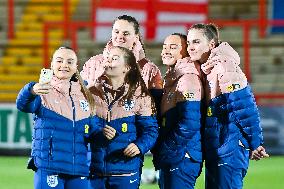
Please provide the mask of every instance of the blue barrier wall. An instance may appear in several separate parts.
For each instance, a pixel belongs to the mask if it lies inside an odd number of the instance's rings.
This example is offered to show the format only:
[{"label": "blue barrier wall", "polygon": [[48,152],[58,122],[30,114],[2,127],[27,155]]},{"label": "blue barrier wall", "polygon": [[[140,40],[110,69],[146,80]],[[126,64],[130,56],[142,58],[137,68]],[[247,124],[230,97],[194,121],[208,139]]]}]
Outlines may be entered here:
[{"label": "blue barrier wall", "polygon": [[[282,0],[272,0],[272,19],[284,19],[284,1]],[[271,33],[284,33],[284,26],[272,26],[271,29]]]}]

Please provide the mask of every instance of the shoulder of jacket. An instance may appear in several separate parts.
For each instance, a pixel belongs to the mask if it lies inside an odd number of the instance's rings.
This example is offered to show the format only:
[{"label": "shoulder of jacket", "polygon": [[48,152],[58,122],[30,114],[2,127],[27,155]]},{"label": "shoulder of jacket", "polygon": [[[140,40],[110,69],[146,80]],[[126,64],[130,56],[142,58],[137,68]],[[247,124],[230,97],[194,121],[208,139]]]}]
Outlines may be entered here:
[{"label": "shoulder of jacket", "polygon": [[177,96],[178,97],[177,100],[180,101],[199,101],[201,100],[202,92],[202,85],[200,80],[198,76],[194,74],[190,73],[191,74],[186,74],[182,76],[179,80],[177,84],[176,90]]},{"label": "shoulder of jacket", "polygon": [[182,91],[187,90],[191,88],[194,89],[199,88],[197,89],[201,88],[201,81],[199,77],[199,76],[194,73],[187,73],[183,75],[178,79],[177,85],[177,89],[178,91]]}]

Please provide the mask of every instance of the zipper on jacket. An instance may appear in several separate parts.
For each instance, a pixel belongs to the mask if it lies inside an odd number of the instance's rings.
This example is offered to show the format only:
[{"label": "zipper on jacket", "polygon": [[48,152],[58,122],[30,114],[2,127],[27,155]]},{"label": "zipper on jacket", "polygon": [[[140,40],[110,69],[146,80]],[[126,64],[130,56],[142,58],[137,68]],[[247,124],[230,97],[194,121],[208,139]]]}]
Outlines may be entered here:
[{"label": "zipper on jacket", "polygon": [[[117,95],[115,97],[111,102],[107,94],[107,90],[106,92],[105,87],[103,87],[103,90],[107,105],[108,105],[107,117],[106,119],[107,125],[111,126],[110,125],[111,119],[111,111],[113,106],[118,100],[121,96]],[[106,164],[107,166],[107,164],[105,160],[103,162],[103,168],[104,166],[103,170],[104,174],[106,174],[107,168]],[[107,148],[105,151],[105,155],[107,152]]]},{"label": "zipper on jacket", "polygon": [[75,164],[75,105],[73,99],[71,95],[71,81],[70,83],[69,95],[70,97],[72,106],[73,116],[73,124],[72,122],[73,130],[73,142],[72,147],[73,151],[72,149],[73,152],[72,157],[73,155],[72,160],[73,161],[72,170],[73,174],[75,174],[74,166]]},{"label": "zipper on jacket", "polygon": [[[103,165],[103,170],[104,168],[103,173],[104,174],[106,174],[107,170],[105,158],[104,157]],[[107,151],[108,150],[104,150],[104,156],[106,155]]]},{"label": "zipper on jacket", "polygon": [[49,140],[49,157],[50,155],[49,159],[52,160],[53,159],[52,154],[53,156],[52,152],[53,154],[52,140],[53,137],[51,136]]},{"label": "zipper on jacket", "polygon": [[111,118],[111,110],[112,106],[110,105],[108,106],[107,119],[107,124],[110,124]]},{"label": "zipper on jacket", "polygon": [[[112,104],[111,104],[109,105],[108,105],[107,120],[106,124],[109,125],[110,125],[111,118],[111,114]],[[103,166],[104,170],[103,168],[103,174],[106,174],[107,172],[107,165],[106,167],[107,164],[105,159],[104,157]],[[106,155],[108,150],[106,148],[104,152],[105,154]]]}]

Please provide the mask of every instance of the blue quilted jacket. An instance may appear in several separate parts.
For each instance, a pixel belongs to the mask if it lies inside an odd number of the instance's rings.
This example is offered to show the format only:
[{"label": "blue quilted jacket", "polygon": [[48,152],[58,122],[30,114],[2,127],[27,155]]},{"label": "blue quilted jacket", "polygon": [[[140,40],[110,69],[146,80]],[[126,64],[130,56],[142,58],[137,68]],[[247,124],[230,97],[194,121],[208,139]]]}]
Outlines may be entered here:
[{"label": "blue quilted jacket", "polygon": [[200,71],[198,71],[199,66],[188,59],[183,59],[176,63],[175,68],[169,68],[164,80],[164,91],[161,103],[161,113],[162,119],[159,131],[159,137],[154,149],[152,151],[154,155],[153,162],[156,169],[174,166],[186,158],[186,154],[195,161],[202,162],[201,135],[202,109],[203,89],[200,76]]},{"label": "blue quilted jacket", "polygon": [[[212,50],[208,60],[201,67],[206,76],[205,89],[208,104],[204,136],[205,158],[207,163],[213,162],[231,164],[231,166],[237,166],[234,159],[240,156],[239,150],[241,146],[245,150],[254,150],[258,147],[263,144],[262,130],[260,126],[260,120],[258,111],[254,97],[245,75],[239,66],[240,62],[240,58],[237,52],[227,43],[223,42],[217,47]],[[244,166],[240,167],[247,167],[249,158],[248,155],[250,153],[245,153],[246,157],[242,158]]]},{"label": "blue quilted jacket", "polygon": [[[139,170],[143,163],[143,155],[150,150],[156,141],[158,134],[158,127],[156,117],[153,113],[152,98],[151,100],[150,96],[140,95],[142,90],[138,87],[133,98],[129,101],[122,100],[122,97],[126,94],[128,85],[125,85],[116,90],[113,89],[112,86],[108,85],[104,77],[102,77],[95,87],[91,87],[90,90],[94,94],[97,110],[97,114],[100,119],[101,125],[103,128],[106,124],[112,127],[116,130],[116,135],[113,139],[109,140],[100,132],[96,135],[94,140],[91,143],[92,158],[91,159],[91,174],[107,175],[118,174],[133,173],[139,171]],[[123,152],[130,143],[136,144],[141,153],[134,157],[128,157],[123,154]],[[115,93],[117,98],[113,98],[112,93]]]},{"label": "blue quilted jacket", "polygon": [[206,120],[206,123],[204,137],[205,147],[206,153],[205,153],[207,161],[216,161],[216,159],[220,158],[224,160],[230,159],[234,152],[234,151],[240,144],[247,149],[251,150],[255,150],[259,146],[263,144],[262,130],[260,126],[260,120],[258,111],[253,95],[249,86],[248,86],[243,89],[230,93],[221,94],[217,97],[212,99],[209,103]]},{"label": "blue quilted jacket", "polygon": [[34,126],[32,138],[32,150],[31,155],[33,159],[35,166],[40,169],[53,172],[58,174],[60,173],[72,175],[85,176],[89,176],[89,168],[87,164],[87,140],[90,135],[98,132],[98,119],[96,116],[90,117],[90,113],[85,98],[81,92],[80,86],[77,82],[61,81],[54,79],[50,84],[54,84],[52,90],[49,94],[40,96],[32,94],[30,91],[34,84],[33,82],[28,84],[20,91],[16,101],[17,107],[20,111],[34,114]]}]

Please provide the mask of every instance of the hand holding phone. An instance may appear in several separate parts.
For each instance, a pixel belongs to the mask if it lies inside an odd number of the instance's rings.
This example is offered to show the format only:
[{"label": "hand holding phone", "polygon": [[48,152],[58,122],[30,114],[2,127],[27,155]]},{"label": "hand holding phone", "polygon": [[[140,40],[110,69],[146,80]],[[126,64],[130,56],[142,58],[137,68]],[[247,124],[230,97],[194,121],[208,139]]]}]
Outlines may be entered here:
[{"label": "hand holding phone", "polygon": [[41,71],[40,77],[39,79],[39,83],[36,83],[31,90],[32,94],[37,95],[41,95],[48,94],[50,91],[52,87],[51,88],[50,82],[52,78],[53,75],[53,71],[51,69],[47,69],[43,68]]},{"label": "hand holding phone", "polygon": [[53,75],[53,71],[51,69],[47,69],[43,68],[41,71],[40,77],[39,79],[39,83],[43,84],[44,83],[49,83],[51,80]]}]

